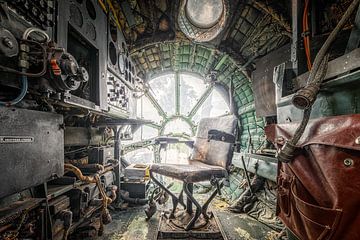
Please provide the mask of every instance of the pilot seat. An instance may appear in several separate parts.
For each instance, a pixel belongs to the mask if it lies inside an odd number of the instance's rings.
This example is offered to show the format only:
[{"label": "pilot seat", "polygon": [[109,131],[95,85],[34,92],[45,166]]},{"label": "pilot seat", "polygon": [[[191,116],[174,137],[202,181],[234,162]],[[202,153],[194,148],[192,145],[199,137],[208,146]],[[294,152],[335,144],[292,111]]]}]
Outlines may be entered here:
[{"label": "pilot seat", "polygon": [[[221,194],[221,190],[222,186],[228,184],[228,172],[232,160],[238,119],[233,115],[227,115],[219,117],[201,119],[199,123],[195,140],[192,144],[192,153],[188,160],[188,164],[177,164],[155,163],[150,166],[150,176],[152,180],[156,184],[171,197],[173,206],[171,210],[167,214],[163,213],[161,216],[158,234],[158,239],[171,238],[177,237],[186,238],[191,237],[196,239],[196,234],[200,234],[203,238],[207,234],[210,239],[222,239],[221,227],[217,219],[212,212],[208,213],[208,208],[211,202],[217,194]],[[205,202],[202,206],[194,197],[193,192],[193,183],[208,181],[216,187],[214,191]],[[161,175],[181,181],[183,184],[182,189],[178,196],[173,193],[156,178],[155,174]],[[187,198],[186,205],[183,199],[184,192]],[[178,208],[179,203],[183,209]],[[193,204],[196,208],[193,212]],[[217,238],[216,234],[220,235]]]}]

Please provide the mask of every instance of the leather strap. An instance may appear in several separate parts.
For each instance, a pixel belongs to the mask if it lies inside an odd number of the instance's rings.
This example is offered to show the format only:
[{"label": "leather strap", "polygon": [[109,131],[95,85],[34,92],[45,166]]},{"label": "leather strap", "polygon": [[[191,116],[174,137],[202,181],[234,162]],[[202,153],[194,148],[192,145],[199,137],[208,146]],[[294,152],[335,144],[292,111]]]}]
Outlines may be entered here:
[{"label": "leather strap", "polygon": [[221,131],[213,129],[212,129],[208,131],[208,141],[214,140],[215,141],[220,141],[230,143],[235,143],[235,136],[232,134],[231,134]]}]

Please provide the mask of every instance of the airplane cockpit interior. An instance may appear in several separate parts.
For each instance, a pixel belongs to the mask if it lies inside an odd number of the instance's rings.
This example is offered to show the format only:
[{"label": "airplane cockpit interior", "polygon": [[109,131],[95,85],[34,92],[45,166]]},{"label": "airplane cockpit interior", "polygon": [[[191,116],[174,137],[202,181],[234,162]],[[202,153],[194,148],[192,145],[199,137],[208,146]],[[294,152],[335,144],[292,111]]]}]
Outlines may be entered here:
[{"label": "airplane cockpit interior", "polygon": [[358,240],[360,236],[360,0],[0,0],[0,240],[187,240]]}]

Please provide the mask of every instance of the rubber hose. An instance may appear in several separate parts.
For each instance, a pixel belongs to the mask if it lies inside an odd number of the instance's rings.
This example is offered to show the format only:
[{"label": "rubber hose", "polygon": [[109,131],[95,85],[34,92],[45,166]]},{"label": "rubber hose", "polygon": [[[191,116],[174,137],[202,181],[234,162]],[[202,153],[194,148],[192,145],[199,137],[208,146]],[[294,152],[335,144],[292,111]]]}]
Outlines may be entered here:
[{"label": "rubber hose", "polygon": [[28,89],[28,81],[27,76],[20,76],[21,84],[22,85],[20,94],[14,99],[9,101],[0,101],[0,105],[5,106],[11,106],[15,105],[21,101],[22,101],[26,94]]},{"label": "rubber hose", "polygon": [[343,16],[335,28],[334,28],[316,56],[314,63],[309,75],[308,79],[307,84],[304,88],[299,90],[294,96],[292,100],[294,106],[305,111],[303,113],[303,118],[294,135],[290,140],[286,142],[282,148],[277,156],[277,159],[282,162],[287,163],[291,161],[294,157],[294,153],[296,148],[296,145],[303,134],[310,118],[313,103],[314,103],[317,97],[318,92],[323,81],[325,77],[327,69],[327,65],[329,56],[326,55],[333,42],[340,31],[344,26],[355,10],[358,5],[360,0],[354,0],[348,8]]}]

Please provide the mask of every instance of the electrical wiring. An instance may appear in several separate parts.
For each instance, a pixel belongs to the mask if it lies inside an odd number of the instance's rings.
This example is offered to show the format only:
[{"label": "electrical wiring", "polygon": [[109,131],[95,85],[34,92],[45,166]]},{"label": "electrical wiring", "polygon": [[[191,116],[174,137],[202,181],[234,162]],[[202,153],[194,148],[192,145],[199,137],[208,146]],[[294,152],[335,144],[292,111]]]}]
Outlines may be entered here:
[{"label": "electrical wiring", "polygon": [[112,203],[112,199],[108,197],[107,196],[105,192],[104,187],[102,186],[100,178],[98,174],[96,174],[93,176],[85,176],[80,169],[75,166],[71,164],[64,164],[64,169],[73,173],[77,176],[78,179],[87,183],[95,183],[97,186],[100,194],[102,198],[103,203],[103,207],[104,211],[106,209],[108,205]]},{"label": "electrical wiring", "polygon": [[15,105],[21,101],[25,96],[27,92],[28,88],[28,80],[26,76],[22,76],[20,77],[21,85],[21,91],[20,93],[15,99],[7,101],[0,101],[0,105],[5,106],[11,106]]},{"label": "electrical wiring", "polygon": [[[41,44],[47,44],[50,40],[50,38],[46,32],[40,29],[34,27],[30,27],[25,30],[22,36],[22,41],[27,43],[34,44],[40,47],[43,56],[42,60],[43,64],[42,70],[38,73],[28,73],[25,71],[20,71],[0,65],[0,71],[3,71],[12,73],[29,77],[39,77],[45,74],[46,72],[46,66],[47,68],[46,62],[47,56],[45,47]],[[32,33],[37,33],[43,37],[43,41],[37,41],[29,40],[29,38]]]},{"label": "electrical wiring", "polygon": [[309,71],[310,71],[312,67],[311,56],[311,55],[310,36],[308,20],[308,18],[309,4],[310,0],[305,0],[305,4],[304,8],[302,25],[303,29],[303,35],[304,45],[307,62],[307,67]]},{"label": "electrical wiring", "polygon": [[32,28],[29,28],[24,31],[22,41],[25,42],[39,46],[42,51],[43,58],[42,59],[43,65],[42,70],[38,73],[26,73],[27,69],[22,67],[21,71],[20,71],[0,65],[0,71],[3,71],[20,75],[21,87],[21,91],[19,95],[14,99],[9,101],[0,101],[0,105],[5,106],[11,106],[15,105],[21,101],[22,101],[26,94],[27,94],[28,86],[28,77],[39,77],[45,74],[47,66],[46,61],[47,56],[45,47],[40,43],[35,41],[29,40],[27,39],[29,38],[31,33],[38,33],[44,37],[44,43],[48,43],[50,39],[48,35],[43,31],[39,29],[31,27]]},{"label": "electrical wiring", "polygon": [[25,40],[25,39],[21,41],[23,41],[32,44],[34,44],[40,47],[43,57],[41,60],[43,62],[41,71],[37,73],[31,73],[20,71],[4,66],[0,65],[0,71],[7,72],[11,73],[35,78],[35,77],[39,77],[43,76],[46,72],[47,66],[47,52],[44,46],[41,44],[35,41],[29,40]]}]

